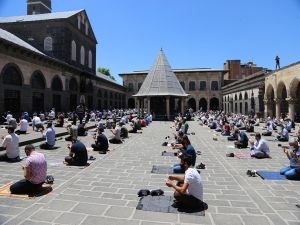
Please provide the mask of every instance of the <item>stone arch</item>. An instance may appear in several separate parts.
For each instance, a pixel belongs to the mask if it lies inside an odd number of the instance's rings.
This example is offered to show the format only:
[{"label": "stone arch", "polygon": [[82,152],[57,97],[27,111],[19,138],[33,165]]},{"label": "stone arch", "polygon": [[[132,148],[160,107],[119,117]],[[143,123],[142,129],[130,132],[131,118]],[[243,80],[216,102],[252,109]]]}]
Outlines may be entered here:
[{"label": "stone arch", "polygon": [[135,108],[135,99],[133,98],[129,98],[128,101],[128,108],[132,109]]},{"label": "stone arch", "polygon": [[277,87],[277,98],[281,101],[280,104],[280,108],[281,116],[283,116],[283,118],[287,115],[288,111],[288,103],[286,99],[287,99],[287,94],[286,85],[282,82],[280,82]]},{"label": "stone arch", "polygon": [[18,86],[22,86],[24,79],[23,80],[23,75],[20,69],[16,64],[12,63],[9,63],[5,65],[1,72],[1,76],[2,82],[4,85],[11,85]]},{"label": "stone arch", "polygon": [[219,99],[215,97],[214,97],[210,99],[210,110],[219,110]]},{"label": "stone arch", "polygon": [[238,99],[237,94],[235,94],[234,99],[236,102]]},{"label": "stone arch", "polygon": [[19,112],[21,108],[21,95],[23,82],[24,80],[23,75],[20,69],[17,64],[11,63],[7,63],[3,68],[1,72],[0,81],[1,79],[3,86],[2,85],[3,89],[1,87],[1,92],[3,92],[4,102],[4,111]]},{"label": "stone arch", "polygon": [[299,79],[295,78],[294,78],[291,83],[289,87],[290,96],[293,98],[297,98],[299,98],[300,97],[298,94],[298,97],[297,97],[297,91],[299,91],[299,87],[300,83]]},{"label": "stone arch", "polygon": [[78,91],[78,85],[77,80],[73,77],[72,77],[69,82],[69,89],[70,91],[74,91],[74,92]]},{"label": "stone arch", "polygon": [[190,98],[188,101],[188,108],[192,108],[195,113],[196,110],[196,102],[194,98]]},{"label": "stone arch", "polygon": [[269,84],[266,89],[265,96],[266,94],[266,99],[270,99],[270,98],[274,99],[275,95],[274,97],[274,86],[273,88],[272,84]]},{"label": "stone arch", "polygon": [[56,76],[52,79],[51,88],[53,91],[62,91],[63,89],[62,81],[59,76]]},{"label": "stone arch", "polygon": [[199,102],[199,109],[202,111],[207,111],[207,104],[208,106],[207,101],[205,98],[201,98]]},{"label": "stone arch", "polygon": [[246,91],[244,94],[244,99],[247,100],[248,100],[248,93]]},{"label": "stone arch", "polygon": [[239,95],[239,100],[242,100],[243,99],[242,94],[242,92],[240,92]]},{"label": "stone arch", "polygon": [[45,78],[42,72],[40,71],[35,71],[32,75],[30,81],[32,89],[32,110],[33,112],[37,112],[44,111],[44,95],[45,97],[44,91],[46,87],[46,83]]}]

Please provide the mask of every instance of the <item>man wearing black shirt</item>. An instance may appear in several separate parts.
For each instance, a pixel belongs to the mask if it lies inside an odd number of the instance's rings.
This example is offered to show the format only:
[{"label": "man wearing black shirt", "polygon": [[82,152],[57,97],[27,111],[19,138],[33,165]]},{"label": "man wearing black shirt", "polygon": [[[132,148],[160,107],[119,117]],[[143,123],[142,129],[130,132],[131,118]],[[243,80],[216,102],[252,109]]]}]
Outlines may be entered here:
[{"label": "man wearing black shirt", "polygon": [[72,143],[73,144],[68,144],[68,148],[70,151],[69,156],[65,157],[65,160],[66,164],[70,165],[79,166],[85,166],[87,163],[88,157],[87,150],[84,144],[81,142],[77,140],[73,140]]},{"label": "man wearing black shirt", "polygon": [[98,134],[97,138],[96,138],[96,134],[95,133],[94,139],[96,139],[95,141],[95,144],[92,144],[91,147],[92,147],[94,151],[99,151],[99,153],[103,153],[105,154],[108,150],[109,145],[107,137],[103,133],[104,129],[102,128],[98,128]]}]

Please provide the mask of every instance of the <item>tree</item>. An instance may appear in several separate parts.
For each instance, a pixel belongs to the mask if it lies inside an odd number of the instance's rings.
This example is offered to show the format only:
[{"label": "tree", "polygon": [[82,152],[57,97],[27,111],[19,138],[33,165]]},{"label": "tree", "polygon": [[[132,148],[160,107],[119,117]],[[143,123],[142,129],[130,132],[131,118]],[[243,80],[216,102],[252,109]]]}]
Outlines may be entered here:
[{"label": "tree", "polygon": [[100,67],[97,69],[98,72],[103,74],[109,77],[114,80],[115,80],[115,77],[114,76],[110,74],[110,70],[108,68]]}]

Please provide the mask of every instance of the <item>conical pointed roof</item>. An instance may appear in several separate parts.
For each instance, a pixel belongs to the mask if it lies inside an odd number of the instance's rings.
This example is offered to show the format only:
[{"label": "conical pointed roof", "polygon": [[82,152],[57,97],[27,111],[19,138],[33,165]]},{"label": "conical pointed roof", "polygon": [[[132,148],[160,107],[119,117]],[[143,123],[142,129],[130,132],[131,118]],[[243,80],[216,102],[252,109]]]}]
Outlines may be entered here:
[{"label": "conical pointed roof", "polygon": [[162,49],[161,49],[158,57],[155,63],[152,67],[150,71],[147,75],[138,93],[132,96],[140,97],[143,96],[179,96],[183,97],[188,96],[183,89],[178,80],[176,76],[172,70]]}]

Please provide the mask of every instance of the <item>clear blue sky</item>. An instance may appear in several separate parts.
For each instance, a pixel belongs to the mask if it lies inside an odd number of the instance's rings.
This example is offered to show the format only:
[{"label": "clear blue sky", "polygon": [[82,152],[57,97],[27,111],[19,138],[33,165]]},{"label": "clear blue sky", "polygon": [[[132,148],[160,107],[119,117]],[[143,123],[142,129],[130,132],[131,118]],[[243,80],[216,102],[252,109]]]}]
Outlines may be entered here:
[{"label": "clear blue sky", "polygon": [[[120,83],[119,73],[137,70],[149,69],[154,62],[161,48],[163,48],[172,68],[197,68],[201,67],[222,68],[226,59],[240,59],[245,63],[251,58],[257,65],[274,69],[275,64],[274,57],[279,54],[282,67],[300,60],[300,0],[253,0],[249,1],[241,0],[103,0],[52,0],[52,6],[53,12],[66,11],[85,9],[87,13],[98,41],[97,52],[97,67],[107,67]],[[0,16],[26,15],[26,0],[0,0]]]}]

